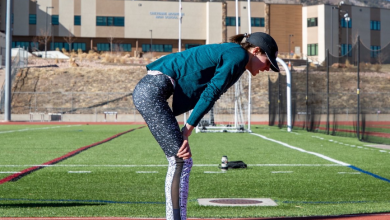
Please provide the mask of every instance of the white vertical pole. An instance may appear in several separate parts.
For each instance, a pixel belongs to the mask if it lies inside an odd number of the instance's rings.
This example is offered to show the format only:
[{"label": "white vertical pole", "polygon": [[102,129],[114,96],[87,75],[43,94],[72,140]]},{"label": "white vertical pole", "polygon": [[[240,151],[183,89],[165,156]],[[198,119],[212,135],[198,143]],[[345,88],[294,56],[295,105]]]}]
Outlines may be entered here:
[{"label": "white vertical pole", "polygon": [[247,6],[248,16],[248,27],[249,25],[248,33],[251,34],[251,5],[250,0],[246,1],[248,2],[248,8]]},{"label": "white vertical pole", "polygon": [[239,7],[238,4],[238,0],[235,1],[236,12],[235,10],[236,14],[236,34],[239,34],[239,27],[238,24],[239,26],[239,22],[238,7]]},{"label": "white vertical pole", "polygon": [[182,16],[182,5],[181,0],[179,0],[179,33],[178,52],[181,52],[181,32]]},{"label": "white vertical pole", "polygon": [[[248,131],[251,132],[250,126],[251,124],[251,73],[248,71],[247,70],[249,79],[248,90]],[[248,19],[248,34],[251,34],[251,5],[250,0],[248,0]]]},{"label": "white vertical pole", "polygon": [[[235,88],[235,92],[234,97],[235,101],[235,105],[234,122],[234,127],[237,128],[238,126],[238,111],[237,113],[238,106],[238,102],[237,98],[238,86],[236,81]],[[239,32],[239,18],[238,11],[239,7],[238,4],[238,0],[236,0],[235,3],[236,22],[236,33],[238,36]]]},{"label": "white vertical pole", "polygon": [[6,11],[6,55],[5,64],[6,68],[5,77],[5,94],[4,111],[5,115],[4,117],[4,121],[10,121],[11,119],[11,69],[11,53],[12,41],[11,20],[11,13],[12,15],[11,8],[11,0],[7,0]]},{"label": "white vertical pole", "polygon": [[251,131],[250,127],[251,123],[251,73],[248,71],[247,70],[249,79],[248,86],[248,129],[247,129],[250,133]]},{"label": "white vertical pole", "polygon": [[291,101],[291,74],[289,69],[287,65],[282,59],[278,58],[276,58],[276,61],[282,65],[286,72],[287,91],[287,131],[290,132],[291,132],[292,128],[292,119],[291,114],[292,110]]},{"label": "white vertical pole", "polygon": [[[182,17],[182,4],[181,0],[179,0],[179,33],[178,48],[178,52],[181,52],[181,33]],[[187,118],[187,114],[185,111],[184,116],[184,125],[186,122]]]}]

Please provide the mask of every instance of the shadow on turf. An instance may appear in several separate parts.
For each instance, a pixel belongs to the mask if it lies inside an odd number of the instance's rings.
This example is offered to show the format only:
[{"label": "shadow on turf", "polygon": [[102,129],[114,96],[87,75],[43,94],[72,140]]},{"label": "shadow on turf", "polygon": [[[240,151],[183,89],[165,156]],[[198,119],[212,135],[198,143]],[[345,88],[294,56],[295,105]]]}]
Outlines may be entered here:
[{"label": "shadow on turf", "polygon": [[83,203],[18,203],[14,204],[0,204],[0,208],[33,208],[52,207],[65,207],[84,206],[98,206],[105,205],[107,204],[97,203],[87,203],[89,204]]}]

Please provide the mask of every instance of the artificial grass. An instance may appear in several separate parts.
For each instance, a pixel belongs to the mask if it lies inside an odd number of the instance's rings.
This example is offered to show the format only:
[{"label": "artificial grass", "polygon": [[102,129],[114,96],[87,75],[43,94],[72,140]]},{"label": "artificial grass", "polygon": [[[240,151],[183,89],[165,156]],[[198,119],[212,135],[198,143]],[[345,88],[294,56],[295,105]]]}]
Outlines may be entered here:
[{"label": "artificial grass", "polygon": [[[344,166],[328,166],[331,162],[315,156],[285,147],[250,134],[194,134],[190,138],[190,144],[193,155],[194,165],[191,173],[188,209],[188,217],[213,218],[293,216],[314,216],[382,212],[390,212],[390,183],[356,171]],[[167,166],[167,159],[146,127],[129,133],[80,153],[53,166],[44,168],[22,178],[15,182],[8,182],[0,185],[0,217],[105,216],[152,217],[165,217],[164,185]],[[20,165],[18,166],[0,166],[0,171],[19,171],[28,167],[21,165],[39,164],[63,155],[71,151],[98,141],[137,126],[109,125],[87,125],[83,126],[43,130],[34,130],[17,133],[0,134],[6,144],[0,146],[0,150],[8,152],[0,155],[0,165]],[[299,131],[288,133],[283,129],[265,126],[257,126],[253,131],[260,134],[308,151],[316,152],[340,161],[351,164],[386,178],[390,178],[388,173],[390,157],[390,152],[364,146],[356,139]],[[197,198],[247,198],[272,198],[278,203],[278,207],[212,207],[198,206]],[[230,170],[225,173],[211,174],[204,171],[219,171],[218,166],[223,155],[227,155],[230,161],[242,160],[249,165],[247,169],[239,170]],[[69,173],[69,171],[90,171],[90,173]],[[271,173],[274,171],[292,171],[289,173]],[[137,173],[137,171],[156,171],[153,173]],[[10,174],[0,174],[1,179]],[[198,166],[206,163],[209,166]],[[314,166],[303,166],[311,163]],[[13,128],[1,128],[5,130]]]}]

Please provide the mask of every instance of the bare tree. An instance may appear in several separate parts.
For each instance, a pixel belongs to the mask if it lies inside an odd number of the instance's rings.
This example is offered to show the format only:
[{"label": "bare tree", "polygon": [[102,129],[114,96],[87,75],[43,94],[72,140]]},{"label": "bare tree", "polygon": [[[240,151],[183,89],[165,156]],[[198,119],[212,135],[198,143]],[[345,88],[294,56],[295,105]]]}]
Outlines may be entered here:
[{"label": "bare tree", "polygon": [[51,35],[50,31],[46,31],[42,29],[41,28],[38,36],[37,34],[37,36],[33,38],[33,41],[38,43],[40,45],[45,45],[45,53],[47,50],[47,44],[51,39],[52,36]]},{"label": "bare tree", "polygon": [[72,50],[72,46],[71,48],[72,43],[76,41],[77,38],[73,35],[71,31],[69,30],[71,30],[69,27],[68,31],[68,35],[65,37],[62,38],[65,40],[69,47],[69,52],[73,51]]},{"label": "bare tree", "polygon": [[110,44],[110,49],[111,53],[113,52],[114,48],[113,46],[117,46],[115,50],[116,51],[118,51],[119,44],[122,42],[117,40],[112,36],[112,34],[109,35],[111,36],[107,38],[107,39]]},{"label": "bare tree", "polygon": [[378,53],[376,58],[379,64],[381,65],[389,58],[389,54],[385,52],[381,51],[383,52],[380,52]]},{"label": "bare tree", "polygon": [[110,49],[112,54],[113,47],[112,49],[113,43],[115,38],[111,35],[109,35],[111,36],[107,39],[110,44]]}]

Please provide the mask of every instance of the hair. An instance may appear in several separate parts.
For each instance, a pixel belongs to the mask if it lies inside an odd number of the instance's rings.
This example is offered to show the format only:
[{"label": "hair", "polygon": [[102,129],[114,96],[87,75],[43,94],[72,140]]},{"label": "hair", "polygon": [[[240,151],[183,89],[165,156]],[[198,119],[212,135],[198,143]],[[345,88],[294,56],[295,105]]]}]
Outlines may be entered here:
[{"label": "hair", "polygon": [[[249,50],[251,48],[257,47],[256,46],[246,41],[246,39],[243,42],[244,38],[248,38],[251,35],[249,34],[239,34],[237,35],[231,36],[229,39],[230,42],[238,44],[244,48],[245,50]],[[264,52],[260,47],[260,53],[263,54],[264,54]]]}]

